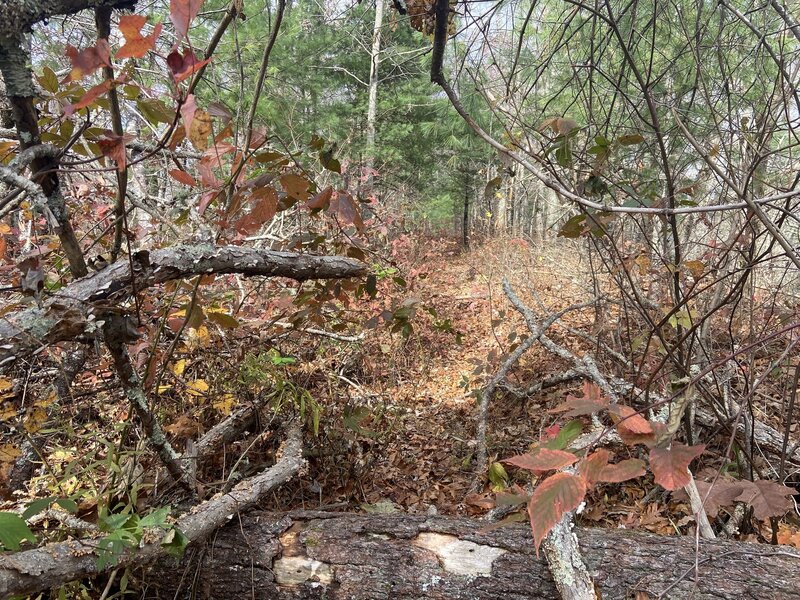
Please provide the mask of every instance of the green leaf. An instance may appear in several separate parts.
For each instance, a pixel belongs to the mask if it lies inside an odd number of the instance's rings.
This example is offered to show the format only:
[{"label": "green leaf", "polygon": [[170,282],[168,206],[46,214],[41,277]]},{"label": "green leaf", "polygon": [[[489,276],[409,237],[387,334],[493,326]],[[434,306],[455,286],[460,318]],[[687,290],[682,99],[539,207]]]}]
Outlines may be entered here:
[{"label": "green leaf", "polygon": [[64,498],[60,498],[55,501],[55,504],[59,505],[63,509],[71,513],[77,513],[78,509],[77,503],[70,499]]},{"label": "green leaf", "polygon": [[563,450],[582,433],[583,427],[582,423],[578,420],[572,420],[565,424],[554,439],[547,442],[544,446],[549,449],[558,450]]},{"label": "green leaf", "polygon": [[28,520],[33,516],[47,510],[52,504],[56,497],[49,497],[35,500],[29,504],[27,506],[22,514],[23,520]]},{"label": "green leaf", "polygon": [[558,233],[558,237],[575,238],[579,237],[585,231],[584,224],[586,219],[586,215],[577,215],[570,218],[564,225]]},{"label": "green leaf", "polygon": [[509,479],[508,474],[502,464],[498,462],[494,462],[489,466],[488,475],[489,479],[494,489],[504,489],[508,487],[508,481]]},{"label": "green leaf", "polygon": [[165,535],[161,542],[161,546],[165,548],[168,554],[180,558],[184,552],[189,543],[189,539],[178,529],[172,528]]},{"label": "green leaf", "polygon": [[35,543],[37,540],[35,536],[27,526],[22,518],[15,513],[7,512],[0,512],[0,545],[5,549],[15,551],[19,550],[21,541],[28,541]]},{"label": "green leaf", "polygon": [[153,124],[163,123],[170,124],[174,121],[176,112],[159,99],[154,98],[152,99],[143,99],[137,101],[137,107],[147,121]]},{"label": "green leaf", "polygon": [[59,85],[57,76],[53,70],[49,67],[45,66],[42,75],[37,77],[39,84],[48,92],[55,94],[58,90]]},{"label": "green leaf", "polygon": [[169,515],[171,510],[171,506],[164,506],[150,513],[139,521],[139,525],[141,528],[150,527],[164,527],[166,520]]}]

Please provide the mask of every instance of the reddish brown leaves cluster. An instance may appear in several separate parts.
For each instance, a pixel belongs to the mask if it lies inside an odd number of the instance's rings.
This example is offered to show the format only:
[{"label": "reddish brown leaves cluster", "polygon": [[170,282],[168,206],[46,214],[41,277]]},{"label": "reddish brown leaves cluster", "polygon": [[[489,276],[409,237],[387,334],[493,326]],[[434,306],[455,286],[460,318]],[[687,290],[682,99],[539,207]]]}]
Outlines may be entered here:
[{"label": "reddish brown leaves cluster", "polygon": [[569,394],[566,401],[547,412],[554,413],[565,412],[564,418],[572,418],[578,416],[595,414],[609,407],[609,399],[602,397],[601,389],[597,386],[587,381],[583,385],[584,397],[577,397]]}]

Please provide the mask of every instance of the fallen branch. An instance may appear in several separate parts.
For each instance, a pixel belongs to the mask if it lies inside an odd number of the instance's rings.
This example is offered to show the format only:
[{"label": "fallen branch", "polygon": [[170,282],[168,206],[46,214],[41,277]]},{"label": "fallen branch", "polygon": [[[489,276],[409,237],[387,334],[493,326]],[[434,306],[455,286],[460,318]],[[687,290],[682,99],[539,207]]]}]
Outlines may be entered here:
[{"label": "fallen branch", "polygon": [[[33,594],[62,585],[67,582],[102,573],[97,567],[96,540],[88,539],[50,544],[40,548],[0,556],[0,599]],[[179,519],[175,526],[192,544],[202,540],[229,520],[232,516],[253,506],[279,485],[287,481],[299,472],[304,463],[302,456],[302,438],[299,426],[294,426],[290,430],[275,465],[258,475],[241,482],[228,493],[210,499]],[[162,556],[165,552],[159,541],[145,544],[134,552],[127,552],[120,556],[115,566],[120,567],[143,564]],[[109,565],[103,571],[110,570],[113,566]]]},{"label": "fallen branch", "polygon": [[[168,281],[201,274],[229,274],[236,273],[252,276],[286,277],[299,280],[355,277],[365,274],[366,268],[360,261],[336,256],[316,256],[235,246],[217,247],[209,245],[179,245],[164,249],[138,252],[129,261],[127,257],[100,271],[71,283],[43,302],[41,306],[33,307],[7,315],[0,322],[0,367],[6,367],[21,357],[26,357],[49,345],[75,338],[85,333],[97,316],[97,306],[118,303],[133,293]],[[131,261],[134,268],[134,278],[131,277]]]}]

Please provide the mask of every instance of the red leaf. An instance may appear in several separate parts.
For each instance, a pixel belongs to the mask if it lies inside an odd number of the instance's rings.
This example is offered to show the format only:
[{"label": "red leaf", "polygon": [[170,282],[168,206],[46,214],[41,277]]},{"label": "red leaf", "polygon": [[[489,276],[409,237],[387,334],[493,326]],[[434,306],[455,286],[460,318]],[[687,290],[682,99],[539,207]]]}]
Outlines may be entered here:
[{"label": "red leaf", "polygon": [[185,49],[183,55],[176,51],[171,52],[167,58],[167,64],[172,72],[175,81],[179,83],[194,73],[211,60],[211,58],[200,61],[191,50]]},{"label": "red leaf", "polygon": [[110,57],[110,47],[107,39],[99,39],[95,46],[91,46],[79,51],[75,47],[68,45],[66,49],[66,54],[69,58],[73,67],[69,75],[61,83],[66,83],[79,80],[92,73],[97,69],[103,66],[111,66]]},{"label": "red leaf", "polygon": [[196,187],[197,183],[193,177],[185,171],[178,169],[173,169],[169,171],[170,176],[171,176],[179,182],[189,186]]},{"label": "red leaf", "polygon": [[110,90],[115,85],[115,81],[111,80],[106,80],[101,83],[93,87],[75,104],[69,104],[64,107],[64,114],[69,117],[76,111],[85,108],[93,103],[96,99]]},{"label": "red leaf", "polygon": [[500,461],[511,465],[531,471],[538,475],[548,471],[563,468],[574,464],[578,459],[574,454],[560,450],[553,450],[545,448],[538,448],[530,453],[516,456]]},{"label": "red leaf", "polygon": [[643,476],[646,472],[644,462],[638,459],[627,459],[618,463],[605,466],[599,473],[598,481],[610,483],[618,483]]},{"label": "red leaf", "polygon": [[595,384],[588,382],[584,382],[583,387],[584,396],[580,398],[570,395],[567,396],[567,400],[558,406],[548,411],[550,413],[557,413],[567,411],[564,417],[569,418],[577,416],[594,414],[609,407],[609,399],[603,398],[600,388]]},{"label": "red leaf", "polygon": [[554,474],[539,485],[534,492],[528,505],[528,509],[537,555],[542,541],[565,513],[575,509],[583,500],[586,492],[585,482],[582,478],[571,474],[562,472]]},{"label": "red leaf", "polygon": [[602,471],[606,466],[610,457],[610,451],[603,449],[599,449],[579,463],[578,468],[579,472],[586,482],[589,487],[600,480],[600,476]]},{"label": "red leaf", "polygon": [[179,41],[187,35],[191,23],[197,15],[205,0],[170,0],[170,18],[175,27],[177,37]]},{"label": "red leaf", "polygon": [[162,23],[156,24],[152,34],[144,37],[141,33],[141,29],[147,21],[148,17],[137,15],[125,15],[120,17],[119,28],[125,38],[126,43],[116,54],[116,59],[135,58],[141,58],[149,51],[153,49],[162,29]]},{"label": "red leaf", "polygon": [[689,464],[702,453],[705,447],[704,445],[688,446],[674,441],[669,449],[659,448],[653,448],[650,452],[650,464],[656,483],[668,490],[676,490],[685,486],[691,481],[688,471]]},{"label": "red leaf", "polygon": [[256,200],[255,205],[251,212],[240,219],[235,224],[237,232],[245,235],[249,235],[255,232],[265,223],[273,218],[277,211],[278,201],[278,196],[276,190],[271,187],[266,187],[253,190],[251,197]]}]

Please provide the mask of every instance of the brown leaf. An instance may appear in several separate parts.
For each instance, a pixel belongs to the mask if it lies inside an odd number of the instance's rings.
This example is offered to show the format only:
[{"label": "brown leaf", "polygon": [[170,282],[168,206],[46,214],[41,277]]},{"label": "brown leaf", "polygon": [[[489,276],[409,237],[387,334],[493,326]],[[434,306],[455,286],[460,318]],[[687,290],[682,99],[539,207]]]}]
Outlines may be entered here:
[{"label": "brown leaf", "polygon": [[762,520],[772,517],[780,517],[793,508],[792,496],[796,493],[794,489],[769,480],[759,480],[754,482],[746,481],[739,482],[744,488],[742,492],[736,499],[753,507],[755,517]]},{"label": "brown leaf", "polygon": [[291,197],[299,201],[306,202],[310,197],[308,190],[311,184],[306,178],[298,175],[289,173],[280,176],[279,180],[285,192]]},{"label": "brown leaf", "polygon": [[171,169],[168,174],[181,183],[194,187],[196,187],[197,183],[193,177],[188,173],[182,170],[178,169]]},{"label": "brown leaf", "polygon": [[237,221],[235,226],[237,231],[244,235],[249,235],[255,232],[265,223],[271,220],[275,215],[277,211],[278,199],[277,191],[271,187],[253,189],[251,197],[255,202],[253,209],[246,215]]},{"label": "brown leaf", "polygon": [[598,480],[602,482],[611,483],[619,483],[642,476],[646,473],[644,462],[638,459],[627,459],[615,464],[606,465],[600,472]]},{"label": "brown leaf", "polygon": [[354,224],[359,231],[363,231],[364,225],[358,206],[350,193],[345,190],[338,190],[331,200],[329,210],[333,213],[346,224]]}]

